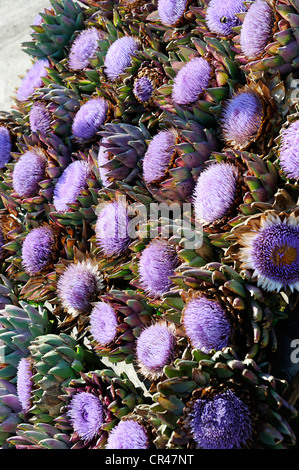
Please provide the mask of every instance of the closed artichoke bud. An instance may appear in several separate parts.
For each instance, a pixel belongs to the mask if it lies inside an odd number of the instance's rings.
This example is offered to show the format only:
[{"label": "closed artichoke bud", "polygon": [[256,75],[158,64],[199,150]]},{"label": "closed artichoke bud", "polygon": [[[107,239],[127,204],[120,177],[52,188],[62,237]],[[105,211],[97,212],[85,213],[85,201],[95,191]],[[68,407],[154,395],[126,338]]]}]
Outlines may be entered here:
[{"label": "closed artichoke bud", "polygon": [[22,423],[22,418],[20,414],[22,408],[17,396],[17,391],[15,385],[6,380],[1,379],[0,384],[1,384],[0,393],[0,440],[1,448],[3,449],[12,447],[11,446],[8,441],[11,436],[15,434],[18,424]]},{"label": "closed artichoke bud", "polygon": [[14,435],[8,438],[8,443],[18,449],[24,449],[28,450],[39,449],[69,449],[71,446],[69,439],[69,435],[66,433],[58,433],[56,427],[48,423],[42,423],[38,422],[33,424],[27,423],[22,423],[18,426]]}]

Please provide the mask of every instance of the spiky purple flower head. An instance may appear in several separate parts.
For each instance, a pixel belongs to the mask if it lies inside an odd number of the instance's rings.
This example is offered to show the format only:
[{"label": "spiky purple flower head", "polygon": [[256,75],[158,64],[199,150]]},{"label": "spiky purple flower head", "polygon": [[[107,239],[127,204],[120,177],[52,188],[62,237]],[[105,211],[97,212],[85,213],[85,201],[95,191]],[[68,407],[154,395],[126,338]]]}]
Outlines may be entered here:
[{"label": "spiky purple flower head", "polygon": [[185,105],[195,103],[206,88],[208,88],[211,77],[212,69],[208,61],[200,57],[196,57],[188,62],[180,69],[175,78],[174,81],[172,93],[172,98],[175,103],[181,105]]},{"label": "spiky purple flower head", "polygon": [[89,261],[83,261],[76,263],[70,263],[60,277],[57,284],[57,289],[58,297],[62,305],[69,314],[87,313],[91,308],[91,304],[95,299],[97,294],[103,286],[102,279],[99,275],[97,265],[93,264]]},{"label": "spiky purple flower head", "polygon": [[109,141],[105,136],[101,141],[99,148],[97,162],[98,160],[98,165],[101,182],[104,187],[108,187],[110,183],[109,179],[107,178],[107,174],[109,170],[108,170],[102,166],[109,162],[109,154],[108,149],[101,145],[101,143],[105,144],[109,143]]},{"label": "spiky purple flower head", "polygon": [[69,55],[69,60],[68,65],[71,70],[82,70],[89,66],[90,60],[95,57],[95,54],[98,48],[98,42],[101,37],[99,31],[94,27],[90,27],[82,31],[81,31],[72,44]]},{"label": "spiky purple flower head", "polygon": [[158,10],[160,19],[163,24],[167,26],[172,26],[179,22],[182,19],[188,4],[188,0],[158,0]]},{"label": "spiky purple flower head", "polygon": [[41,59],[36,61],[33,65],[29,70],[23,79],[20,86],[17,91],[17,97],[19,101],[26,101],[29,97],[35,90],[35,89],[43,86],[42,78],[47,76],[47,72],[46,68],[49,68],[50,66],[48,59]]},{"label": "spiky purple flower head", "polygon": [[173,275],[178,264],[178,257],[175,248],[167,240],[159,239],[154,239],[148,244],[142,252],[140,257],[138,269],[140,283],[143,289],[150,295],[154,297],[157,297],[162,295],[170,289],[172,285],[172,280],[169,278]]},{"label": "spiky purple flower head", "polygon": [[71,163],[67,166],[58,180],[55,186],[54,191],[53,202],[55,209],[59,212],[64,212],[70,209],[68,204],[74,204],[83,189],[87,188],[88,184],[87,179],[90,175],[91,171],[88,162],[78,160]]},{"label": "spiky purple flower head", "polygon": [[87,392],[79,392],[74,395],[68,406],[68,415],[70,419],[70,422],[74,430],[83,441],[88,442],[97,435],[104,421],[104,410],[103,405],[99,398],[91,393]]},{"label": "spiky purple flower head", "polygon": [[129,225],[130,219],[126,205],[121,199],[116,201],[113,201],[105,205],[98,216],[97,221],[95,226],[95,230],[97,245],[101,250],[105,257],[116,257],[121,255],[128,247],[131,241],[129,234]]},{"label": "spiky purple flower head", "polygon": [[139,423],[133,419],[126,419],[121,421],[110,431],[106,445],[106,449],[148,449],[149,445],[148,438],[146,430],[143,425]]},{"label": "spiky purple flower head", "polygon": [[298,181],[299,179],[299,120],[298,120],[291,123],[287,128],[282,131],[282,137],[279,150],[279,155],[280,165],[284,172],[287,177],[294,179]]},{"label": "spiky purple flower head", "polygon": [[250,7],[245,16],[240,35],[240,43],[243,54],[249,59],[256,59],[264,52],[265,48],[271,40],[272,32],[275,22],[275,16],[274,11],[267,0],[256,0]]},{"label": "spiky purple flower head", "polygon": [[161,181],[165,177],[166,173],[172,162],[175,155],[177,138],[176,133],[172,130],[164,130],[158,132],[152,139],[144,156],[143,165],[143,177],[146,183],[154,183]]},{"label": "spiky purple flower head", "polygon": [[27,274],[31,275],[35,275],[37,274],[47,267],[52,260],[55,248],[55,236],[53,230],[48,226],[43,226],[32,229],[25,238],[22,247],[22,264]]},{"label": "spiky purple flower head", "polygon": [[147,327],[142,331],[136,342],[136,356],[141,373],[146,377],[153,380],[162,375],[164,366],[171,364],[175,357],[176,343],[177,345],[175,330],[173,325],[169,325],[165,322],[160,322]]},{"label": "spiky purple flower head", "polygon": [[223,218],[233,205],[235,199],[238,175],[238,171],[236,167],[229,163],[216,163],[201,172],[196,184],[193,195],[193,202],[196,219],[205,223],[213,223],[218,220]]},{"label": "spiky purple flower head", "polygon": [[33,386],[32,379],[33,373],[30,358],[21,358],[18,364],[17,371],[17,395],[22,407],[23,412],[27,412],[31,406],[31,394]]},{"label": "spiky purple flower head", "polygon": [[13,187],[17,194],[21,197],[31,197],[35,195],[40,188],[39,184],[45,177],[45,172],[47,164],[47,160],[44,154],[40,152],[33,150],[29,150],[22,155],[16,163],[14,168],[13,175]]},{"label": "spiky purple flower head", "polygon": [[89,330],[97,344],[104,346],[108,344],[113,341],[117,333],[118,320],[116,312],[111,305],[107,303],[102,301],[103,302],[97,302],[90,314],[90,326]]},{"label": "spiky purple flower head", "polygon": [[154,87],[152,82],[147,76],[143,76],[141,77],[136,79],[134,82],[133,92],[137,100],[142,103],[146,103],[151,97],[153,93],[154,89]]},{"label": "spiky purple flower head", "polygon": [[257,93],[250,91],[243,91],[238,93],[226,102],[220,123],[222,130],[223,137],[226,143],[238,149],[243,149],[252,143],[257,136],[263,121],[264,114],[262,102]]},{"label": "spiky purple flower head", "polygon": [[226,0],[225,2],[222,0],[211,0],[208,5],[206,13],[206,20],[209,30],[214,33],[218,34],[222,36],[227,36],[233,33],[233,28],[238,26],[242,23],[235,14],[246,11],[243,0]]},{"label": "spiky purple flower head", "polygon": [[192,409],[191,429],[193,437],[199,448],[206,449],[240,449],[247,446],[253,435],[253,424],[249,407],[233,390],[229,389],[215,395],[211,398],[205,399],[200,398],[195,401],[193,411]]},{"label": "spiky purple flower head", "polygon": [[117,79],[125,70],[125,69],[131,65],[132,57],[139,48],[139,44],[135,38],[129,36],[125,36],[118,39],[112,43],[107,52],[104,63],[105,67],[105,72],[109,79],[113,81]]},{"label": "spiky purple flower head", "polygon": [[72,131],[75,138],[79,140],[86,141],[94,137],[96,133],[105,122],[107,119],[109,106],[107,101],[101,97],[95,97],[97,98],[92,98],[80,107],[74,118],[72,127]]},{"label": "spiky purple flower head", "polygon": [[45,134],[50,130],[51,116],[51,115],[46,106],[42,103],[41,103],[35,102],[37,103],[34,103],[30,110],[29,115],[29,119],[30,127],[32,132],[40,132],[41,134]]},{"label": "spiky purple flower head", "polygon": [[220,303],[216,300],[203,296],[191,298],[187,303],[183,311],[182,322],[185,332],[193,348],[199,349],[207,353],[214,349],[215,351],[220,350],[228,345],[231,333],[231,325],[227,313]]},{"label": "spiky purple flower head", "polygon": [[4,168],[6,164],[10,161],[11,157],[11,153],[12,147],[11,139],[9,131],[5,126],[0,126],[0,168]]},{"label": "spiky purple flower head", "polygon": [[299,217],[291,215],[283,220],[277,215],[269,214],[261,219],[261,225],[259,230],[253,230],[243,234],[241,241],[243,248],[240,249],[240,258],[245,268],[254,270],[253,276],[257,278],[257,284],[267,291],[279,291],[284,288],[299,290]]}]

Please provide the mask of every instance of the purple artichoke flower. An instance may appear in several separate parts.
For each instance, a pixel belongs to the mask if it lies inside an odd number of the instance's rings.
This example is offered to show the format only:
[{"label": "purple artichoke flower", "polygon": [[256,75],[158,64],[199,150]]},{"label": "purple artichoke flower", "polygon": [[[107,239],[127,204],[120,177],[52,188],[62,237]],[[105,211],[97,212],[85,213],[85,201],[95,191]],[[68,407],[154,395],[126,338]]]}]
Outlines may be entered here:
[{"label": "purple artichoke flower", "polygon": [[196,184],[193,195],[193,202],[196,219],[204,223],[212,223],[224,217],[233,205],[235,200],[238,172],[237,168],[233,165],[228,163],[217,163],[210,166],[205,170],[201,172]]},{"label": "purple artichoke flower", "polygon": [[112,43],[107,52],[104,63],[105,67],[105,72],[110,80],[114,81],[124,72],[126,68],[130,66],[133,54],[139,49],[139,44],[133,37],[125,36],[118,39]]},{"label": "purple artichoke flower", "polygon": [[211,66],[208,61],[200,57],[196,57],[188,62],[180,69],[175,78],[174,81],[172,93],[172,98],[175,103],[181,105],[185,105],[195,103],[206,88],[208,88],[212,72]]},{"label": "purple artichoke flower", "polygon": [[231,333],[231,325],[226,312],[222,306],[217,300],[209,299],[204,296],[192,298],[188,301],[183,311],[182,322],[185,332],[193,348],[201,350],[208,353],[212,350],[220,350],[225,347],[228,346]]},{"label": "purple artichoke flower", "polygon": [[129,234],[129,226],[130,218],[129,218],[126,206],[122,201],[114,201],[105,205],[104,207],[98,216],[97,221],[95,226],[95,230],[97,245],[101,250],[103,255],[108,258],[120,256],[128,247],[131,241]]},{"label": "purple artichoke flower", "polygon": [[2,126],[0,126],[0,168],[4,168],[6,164],[10,161],[11,157],[11,153],[12,147],[11,139],[9,131],[6,127]]},{"label": "purple artichoke flower", "polygon": [[164,130],[158,132],[152,139],[144,156],[143,165],[143,177],[146,183],[155,183],[161,181],[165,176],[167,171],[170,166],[175,155],[177,138],[176,133],[172,130]]},{"label": "purple artichoke flower", "polygon": [[95,57],[95,54],[98,48],[98,42],[101,38],[99,31],[94,27],[90,27],[85,30],[81,31],[72,44],[69,55],[69,61],[68,65],[70,70],[82,70],[89,66],[89,61]]},{"label": "purple artichoke flower", "polygon": [[140,78],[139,78],[134,81],[133,93],[137,100],[142,103],[145,103],[150,100],[154,90],[154,87],[152,82],[148,77],[144,76]]},{"label": "purple artichoke flower", "polygon": [[247,404],[242,401],[232,390],[229,389],[208,399],[196,399],[192,412],[191,427],[193,437],[199,448],[206,449],[240,449],[247,446],[253,435],[253,425],[250,410]]},{"label": "purple artichoke flower", "polygon": [[104,410],[103,405],[99,398],[91,393],[86,392],[75,393],[68,406],[68,414],[70,421],[75,433],[85,442],[87,442],[94,438],[98,433],[104,421]]},{"label": "purple artichoke flower", "polygon": [[171,364],[175,358],[176,348],[176,343],[177,345],[175,330],[173,325],[169,325],[165,322],[160,322],[145,328],[141,333],[136,342],[136,355],[140,371],[143,375],[151,380],[154,380],[163,374],[163,370],[164,366]]},{"label": "purple artichoke flower", "polygon": [[90,315],[90,332],[95,340],[100,346],[104,346],[108,344],[113,341],[117,333],[118,320],[117,315],[115,311],[112,306],[107,303],[103,302],[98,302],[94,307]]},{"label": "purple artichoke flower", "polygon": [[34,103],[32,107],[31,108],[29,115],[29,119],[30,127],[32,132],[40,132],[41,134],[45,134],[50,130],[51,116],[50,112],[48,110],[44,104],[40,103]]},{"label": "purple artichoke flower", "polygon": [[92,98],[84,104],[83,104],[79,110],[76,114],[73,121],[72,130],[74,137],[79,140],[86,141],[93,138],[107,119],[108,113],[108,103],[105,99],[100,97],[95,97],[97,98]]},{"label": "purple artichoke flower", "polygon": [[162,23],[167,26],[171,26],[175,25],[182,19],[188,4],[188,0],[158,0],[158,10],[160,19]]},{"label": "purple artichoke flower", "polygon": [[172,285],[172,280],[169,278],[173,275],[178,264],[178,257],[175,248],[165,240],[161,239],[154,239],[148,244],[142,252],[140,257],[138,269],[140,283],[142,288],[150,295],[154,297],[158,297],[162,295],[170,289]]},{"label": "purple artichoke flower", "polygon": [[284,172],[287,177],[292,178],[298,181],[299,179],[299,120],[291,123],[287,128],[283,130],[282,135],[279,151],[279,155],[280,165]]},{"label": "purple artichoke flower", "polygon": [[54,233],[50,226],[41,226],[30,231],[24,240],[22,248],[22,263],[27,274],[32,275],[36,275],[45,269],[53,259],[53,256],[55,248],[55,242],[56,242]]},{"label": "purple artichoke flower", "polygon": [[275,23],[275,16],[274,11],[267,0],[256,0],[250,7],[246,15],[241,29],[240,38],[241,49],[246,58],[251,59],[256,59],[264,52],[265,48],[271,40],[273,28]]},{"label": "purple artichoke flower", "polygon": [[232,28],[239,26],[242,22],[237,18],[236,14],[241,12],[246,11],[243,0],[211,0],[208,5],[206,13],[206,22],[208,27],[211,32],[218,34],[222,36],[228,36],[234,32]]},{"label": "purple artichoke flower", "polygon": [[46,68],[49,68],[50,66],[48,59],[41,59],[36,61],[31,68],[27,73],[23,79],[19,88],[17,92],[17,99],[20,101],[26,101],[29,97],[35,90],[35,89],[43,86],[42,78],[47,76],[47,72]]},{"label": "purple artichoke flower", "polygon": [[292,215],[282,221],[278,216],[269,214],[262,219],[260,230],[254,230],[242,235],[242,242],[243,248],[240,249],[240,258],[243,262],[244,267],[254,270],[253,274],[257,279],[257,284],[267,291],[279,291],[284,288],[299,290],[299,218]]},{"label": "purple artichoke flower", "polygon": [[230,99],[225,104],[223,113],[220,121],[223,137],[226,143],[238,149],[243,149],[249,146],[257,136],[263,121],[264,112],[262,103],[258,95],[254,92],[249,92],[240,92]]},{"label": "purple artichoke flower", "polygon": [[88,184],[87,179],[90,175],[91,171],[88,162],[78,160],[71,163],[66,167],[56,184],[54,190],[53,202],[55,209],[59,212],[64,212],[70,209],[68,205],[76,202],[78,197],[83,189],[87,188]]},{"label": "purple artichoke flower", "polygon": [[98,165],[101,182],[103,186],[104,187],[108,187],[110,183],[109,179],[107,177],[107,173],[110,171],[105,168],[102,166],[109,162],[109,153],[107,149],[103,146],[102,147],[101,143],[105,144],[110,142],[109,141],[108,139],[104,137],[101,141],[99,148],[97,162],[98,160]]},{"label": "purple artichoke flower", "polygon": [[32,369],[30,358],[21,358],[18,364],[17,371],[17,395],[19,400],[22,407],[23,412],[27,413],[31,406],[31,394],[33,386],[32,379],[33,374]]},{"label": "purple artichoke flower", "polygon": [[62,305],[69,314],[87,313],[91,308],[91,304],[95,299],[97,294],[103,286],[102,279],[99,275],[97,265],[92,264],[89,260],[76,263],[71,263],[60,277],[57,284],[57,289],[58,297]]},{"label": "purple artichoke flower", "polygon": [[149,445],[148,438],[146,430],[143,425],[139,423],[133,419],[126,419],[121,421],[113,428],[109,434],[106,446],[106,449],[148,449]]},{"label": "purple artichoke flower", "polygon": [[47,162],[45,155],[34,150],[29,150],[22,155],[16,163],[14,168],[13,175],[13,187],[17,194],[21,197],[31,197],[35,195],[40,188],[39,184],[45,177],[45,173]]}]

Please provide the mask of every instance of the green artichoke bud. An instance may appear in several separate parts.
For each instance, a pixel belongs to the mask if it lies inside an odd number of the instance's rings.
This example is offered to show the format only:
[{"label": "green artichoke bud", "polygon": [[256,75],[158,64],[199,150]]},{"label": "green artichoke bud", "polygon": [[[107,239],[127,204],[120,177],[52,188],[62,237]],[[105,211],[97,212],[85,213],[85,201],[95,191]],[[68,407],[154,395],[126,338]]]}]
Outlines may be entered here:
[{"label": "green artichoke bud", "polygon": [[34,424],[22,423],[16,428],[16,435],[12,436],[8,439],[8,443],[18,449],[27,449],[31,450],[36,449],[68,449],[71,447],[68,434],[64,433],[60,433],[56,427],[47,423],[37,423]]}]

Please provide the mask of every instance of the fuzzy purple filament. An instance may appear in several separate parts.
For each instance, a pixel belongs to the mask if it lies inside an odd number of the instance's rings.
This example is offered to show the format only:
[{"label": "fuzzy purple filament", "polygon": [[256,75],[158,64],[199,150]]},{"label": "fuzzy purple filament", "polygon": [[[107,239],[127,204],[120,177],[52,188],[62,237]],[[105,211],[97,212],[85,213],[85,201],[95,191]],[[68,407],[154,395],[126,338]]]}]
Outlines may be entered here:
[{"label": "fuzzy purple filament", "polygon": [[223,218],[233,205],[235,199],[238,173],[237,169],[234,165],[227,163],[217,163],[212,165],[202,172],[199,177],[196,184],[193,195],[193,202],[195,213],[197,220],[207,223],[212,223]]},{"label": "fuzzy purple filament", "polygon": [[21,197],[31,197],[35,195],[40,188],[39,184],[45,177],[45,173],[47,162],[46,157],[36,152],[33,150],[29,150],[22,155],[16,163],[14,168],[13,175],[13,187],[17,194]]},{"label": "fuzzy purple filament", "polygon": [[194,404],[194,408],[192,414],[191,426],[193,437],[199,448],[206,449],[237,449],[246,448],[253,435],[253,425],[250,410],[247,404],[242,401],[232,390],[228,389],[227,391],[218,394],[209,399],[198,399]]},{"label": "fuzzy purple filament", "polygon": [[140,424],[136,421],[132,419],[125,419],[127,420],[120,421],[117,426],[114,427],[109,434],[106,449],[149,449],[149,444],[147,434],[145,428]]},{"label": "fuzzy purple filament", "polygon": [[100,431],[101,426],[104,422],[104,410],[103,405],[99,398],[91,393],[87,392],[80,392],[73,396],[68,407],[68,414],[72,426],[74,430],[83,441],[87,442],[94,438]]},{"label": "fuzzy purple filament", "polygon": [[81,31],[72,44],[69,55],[69,68],[72,70],[82,70],[89,66],[90,60],[94,58],[98,47],[98,42],[100,39],[100,34],[98,30],[94,27],[90,27],[85,30]]},{"label": "fuzzy purple filament", "polygon": [[132,37],[125,36],[118,39],[112,43],[107,52],[104,63],[105,67],[105,72],[110,80],[114,81],[124,72],[126,68],[130,66],[132,59],[132,57],[139,48],[138,42]]},{"label": "fuzzy purple filament", "polygon": [[4,168],[6,164],[7,163],[11,160],[11,156],[12,144],[9,130],[4,126],[0,126],[0,168]]},{"label": "fuzzy purple filament", "polygon": [[233,33],[233,28],[238,26],[242,23],[235,14],[246,11],[243,0],[211,0],[208,5],[206,13],[206,20],[209,30],[214,33],[218,34],[222,36],[227,36]]},{"label": "fuzzy purple filament", "polygon": [[200,97],[206,88],[208,88],[212,72],[211,66],[208,61],[200,57],[196,57],[188,62],[180,69],[175,78],[174,81],[172,93],[172,98],[175,103],[181,105],[185,105],[195,103]]},{"label": "fuzzy purple filament", "polygon": [[36,61],[27,73],[23,79],[20,86],[17,91],[17,99],[20,101],[26,101],[29,97],[35,90],[36,88],[40,88],[43,86],[43,82],[42,78],[47,77],[47,72],[46,68],[49,68],[50,66],[48,59],[41,59]]},{"label": "fuzzy purple filament", "polygon": [[105,122],[107,118],[108,114],[108,103],[105,99],[100,97],[95,97],[97,98],[92,98],[80,107],[73,120],[72,130],[74,137],[78,139],[78,140],[87,141],[93,138],[100,129],[100,128]]},{"label": "fuzzy purple filament", "polygon": [[70,209],[69,205],[77,202],[77,199],[81,192],[88,186],[87,179],[89,176],[91,171],[89,166],[87,162],[78,160],[73,162],[67,166],[58,180],[55,186],[54,191],[53,202],[55,209],[59,212],[64,212]]},{"label": "fuzzy purple filament", "polygon": [[188,4],[188,0],[158,0],[158,10],[160,19],[163,24],[167,26],[172,26],[176,24],[182,18],[184,14]]},{"label": "fuzzy purple filament", "polygon": [[29,120],[31,131],[36,133],[39,132],[42,134],[46,134],[50,129],[51,118],[51,114],[50,113],[44,104],[40,103],[34,103],[32,107],[31,108],[29,115]]},{"label": "fuzzy purple filament", "polygon": [[45,267],[46,268],[51,261],[53,257],[53,252],[55,244],[55,238],[53,230],[47,226],[43,226],[31,230],[25,238],[23,243],[22,250],[22,264],[24,267],[26,273],[30,275],[35,275],[42,271]]},{"label": "fuzzy purple filament", "polygon": [[32,379],[33,374],[32,369],[30,358],[23,358],[18,362],[17,373],[17,395],[22,407],[23,412],[28,412],[31,406],[31,394],[33,386]]},{"label": "fuzzy purple filament", "polygon": [[241,49],[244,55],[249,59],[257,59],[264,51],[270,41],[272,36],[272,32],[275,22],[275,18],[274,11],[267,0],[256,0],[250,7],[246,15],[241,29],[240,38]]},{"label": "fuzzy purple filament", "polygon": [[107,303],[103,302],[98,302],[94,307],[90,315],[90,332],[98,345],[103,346],[108,344],[113,341],[117,333],[118,320],[116,312],[112,306]]},{"label": "fuzzy purple filament", "polygon": [[164,178],[171,164],[175,154],[176,148],[176,135],[174,131],[170,130],[164,130],[158,132],[152,139],[144,156],[143,165],[143,177],[146,183],[150,184],[151,183],[158,182]]},{"label": "fuzzy purple filament", "polygon": [[101,145],[101,143],[105,144],[110,143],[108,139],[104,137],[101,141],[99,148],[97,161],[98,163],[99,173],[102,185],[105,187],[109,186],[110,182],[107,176],[109,170],[108,170],[102,166],[106,164],[107,164],[109,160],[109,154],[108,149]]},{"label": "fuzzy purple filament", "polygon": [[291,123],[287,128],[283,130],[282,135],[279,151],[279,155],[280,165],[284,172],[287,177],[294,179],[298,181],[299,179],[299,120]]},{"label": "fuzzy purple filament", "polygon": [[161,296],[170,289],[172,285],[172,280],[169,278],[173,275],[178,264],[178,257],[175,248],[165,240],[161,239],[154,239],[148,244],[142,252],[140,257],[138,269],[140,283],[143,289],[150,295],[156,297]]},{"label": "fuzzy purple filament", "polygon": [[142,77],[137,79],[136,79],[134,83],[133,92],[135,96],[139,102],[144,103],[148,101],[151,97],[154,90],[153,84],[149,78],[145,76]]}]

